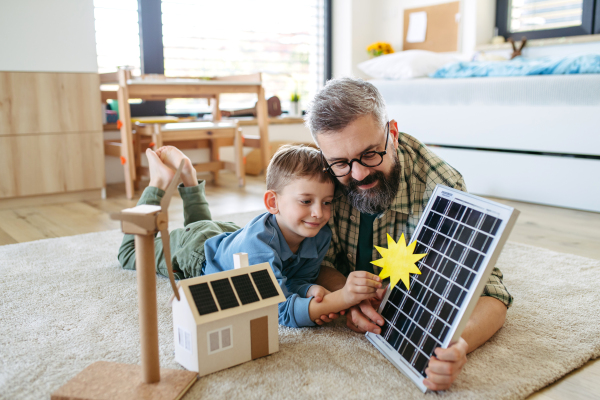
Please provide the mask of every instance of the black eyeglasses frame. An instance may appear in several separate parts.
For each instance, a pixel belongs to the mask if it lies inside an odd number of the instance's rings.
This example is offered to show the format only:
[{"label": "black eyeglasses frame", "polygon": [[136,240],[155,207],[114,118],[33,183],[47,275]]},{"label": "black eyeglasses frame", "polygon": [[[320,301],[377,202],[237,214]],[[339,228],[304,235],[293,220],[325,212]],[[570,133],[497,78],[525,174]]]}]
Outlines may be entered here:
[{"label": "black eyeglasses frame", "polygon": [[[386,140],[385,144],[384,151],[368,151],[362,154],[361,154],[359,158],[354,158],[348,162],[344,161],[338,161],[331,164],[332,165],[328,164],[326,160],[321,151],[321,155],[324,165],[323,171],[329,172],[332,176],[337,177],[341,177],[346,176],[350,174],[352,170],[352,165],[355,161],[368,168],[377,167],[383,163],[384,157],[387,153],[387,146],[389,139],[390,134],[389,127],[389,120],[386,125]],[[380,156],[381,160],[378,164],[374,165],[368,165],[361,161],[363,156],[367,155],[376,154]],[[350,166],[348,172],[342,175],[336,175],[333,171],[331,167],[337,164],[346,164]]]}]

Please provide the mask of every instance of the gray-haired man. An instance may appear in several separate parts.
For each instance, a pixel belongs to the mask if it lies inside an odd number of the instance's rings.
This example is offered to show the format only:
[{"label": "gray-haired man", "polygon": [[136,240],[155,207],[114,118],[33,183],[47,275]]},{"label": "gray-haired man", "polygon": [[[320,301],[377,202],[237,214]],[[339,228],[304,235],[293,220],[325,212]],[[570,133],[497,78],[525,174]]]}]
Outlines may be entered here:
[{"label": "gray-haired man", "polygon": [[[332,216],[329,222],[333,234],[329,251],[322,265],[317,283],[332,291],[343,287],[347,274],[358,269],[377,274],[380,270],[369,262],[377,258],[373,245],[387,246],[387,232],[397,241],[403,233],[410,238],[437,183],[467,191],[462,176],[415,138],[398,131],[396,120],[388,121],[384,100],[373,85],[359,79],[343,78],[330,81],[315,97],[309,108],[305,121],[322,153],[330,173],[337,177],[339,183],[332,209]],[[447,349],[437,349],[429,364],[424,384],[433,391],[447,389],[457,377],[466,361],[466,354],[483,344],[504,324],[507,308],[512,304],[512,297],[505,288],[500,270],[495,269],[459,341]],[[347,311],[347,326],[354,331],[379,333],[384,319],[376,312],[377,302],[365,301]],[[328,322],[337,316],[321,316],[321,322]]]}]

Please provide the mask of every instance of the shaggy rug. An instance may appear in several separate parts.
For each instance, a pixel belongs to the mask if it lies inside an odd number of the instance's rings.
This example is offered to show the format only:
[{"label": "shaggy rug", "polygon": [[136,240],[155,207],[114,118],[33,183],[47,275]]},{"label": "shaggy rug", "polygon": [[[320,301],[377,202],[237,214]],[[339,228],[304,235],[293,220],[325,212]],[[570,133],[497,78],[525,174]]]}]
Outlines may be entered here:
[{"label": "shaggy rug", "polygon": [[[509,242],[498,262],[508,288],[515,297],[514,306],[509,310],[505,326],[483,346],[469,355],[469,361],[451,389],[445,392],[422,394],[413,383],[388,362],[363,336],[347,330],[342,321],[323,327],[299,329],[279,327],[280,351],[270,356],[200,378],[183,399],[332,398],[388,398],[499,399],[524,398],[600,354],[600,262]],[[135,272],[122,270],[115,257],[123,234],[117,230],[3,246],[0,250],[0,399],[44,399],[91,363],[101,360],[138,364],[140,355]],[[171,291],[168,280],[158,278],[158,293],[161,367],[180,368],[174,361],[171,312],[167,304]],[[228,217],[238,224],[245,224],[256,212]]]}]

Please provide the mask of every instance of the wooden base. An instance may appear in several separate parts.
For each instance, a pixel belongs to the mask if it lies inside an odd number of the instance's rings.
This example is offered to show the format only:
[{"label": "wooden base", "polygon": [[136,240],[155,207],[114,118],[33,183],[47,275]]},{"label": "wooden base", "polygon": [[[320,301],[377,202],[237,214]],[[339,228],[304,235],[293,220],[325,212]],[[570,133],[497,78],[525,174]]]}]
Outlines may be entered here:
[{"label": "wooden base", "polygon": [[99,400],[104,399],[119,400],[123,399],[174,400],[180,399],[191,387],[197,381],[198,373],[182,370],[160,369],[161,378],[160,382],[149,384],[143,383],[141,366],[135,365],[100,361],[90,365],[51,395],[51,400],[82,400],[89,399]]}]

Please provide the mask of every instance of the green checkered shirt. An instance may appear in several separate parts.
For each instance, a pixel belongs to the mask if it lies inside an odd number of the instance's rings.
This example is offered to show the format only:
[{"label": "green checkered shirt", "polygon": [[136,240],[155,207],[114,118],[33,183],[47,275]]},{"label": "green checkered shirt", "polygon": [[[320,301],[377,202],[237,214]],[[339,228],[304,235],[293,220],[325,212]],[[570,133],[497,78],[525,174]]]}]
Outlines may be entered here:
[{"label": "green checkered shirt", "polygon": [[[424,144],[407,134],[399,133],[399,146],[397,151],[401,168],[401,179],[396,197],[392,205],[373,221],[373,245],[387,247],[387,232],[397,242],[403,232],[407,241],[412,237],[426,205],[437,184],[445,185],[466,192],[466,187],[461,174],[427,148]],[[332,204],[332,215],[329,221],[329,225],[332,231],[332,238],[329,250],[322,264],[324,266],[335,268],[346,276],[355,270],[360,220],[360,212],[351,206],[343,192],[338,188]],[[502,282],[503,274],[495,267],[484,289],[482,296],[490,296],[502,301],[508,308],[514,300]],[[372,259],[378,259],[379,255],[373,246]],[[379,274],[381,268],[373,266],[375,274]]]}]

